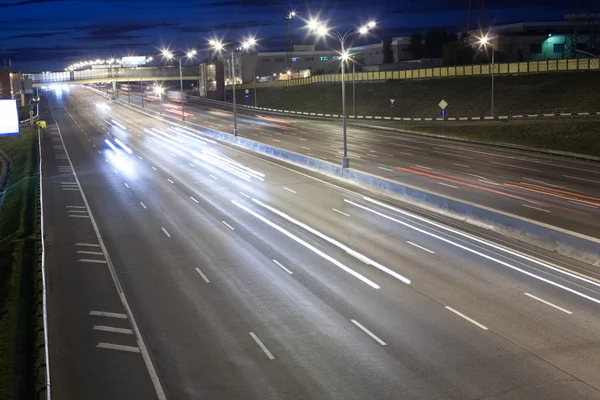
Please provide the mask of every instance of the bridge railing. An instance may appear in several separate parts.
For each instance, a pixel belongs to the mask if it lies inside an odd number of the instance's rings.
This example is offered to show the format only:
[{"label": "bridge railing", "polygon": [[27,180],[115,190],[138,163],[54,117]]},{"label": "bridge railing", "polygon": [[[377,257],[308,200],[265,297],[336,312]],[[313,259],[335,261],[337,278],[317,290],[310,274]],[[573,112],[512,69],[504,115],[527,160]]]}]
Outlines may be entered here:
[{"label": "bridge railing", "polygon": [[[106,79],[110,81],[114,79],[122,80],[128,78],[134,81],[138,78],[167,77],[179,77],[179,67],[170,67],[149,67],[127,68],[121,67],[117,68],[97,69],[93,69],[77,71],[54,72],[35,74],[27,74],[26,77],[32,79],[33,83],[55,83],[93,79]],[[200,76],[200,67],[186,67],[181,68],[184,76]]]}]

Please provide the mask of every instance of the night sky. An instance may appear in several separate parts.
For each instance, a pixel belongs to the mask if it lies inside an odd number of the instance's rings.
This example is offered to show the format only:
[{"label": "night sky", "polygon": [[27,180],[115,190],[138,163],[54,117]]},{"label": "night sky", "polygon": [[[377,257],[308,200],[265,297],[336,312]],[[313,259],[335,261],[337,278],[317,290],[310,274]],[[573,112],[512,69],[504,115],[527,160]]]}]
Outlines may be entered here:
[{"label": "night sky", "polygon": [[[31,73],[44,70],[62,71],[69,63],[85,59],[116,57],[127,55],[155,55],[162,46],[169,46],[173,49],[206,48],[206,41],[214,36],[230,40],[235,40],[251,34],[260,39],[260,51],[275,51],[285,49],[283,16],[294,8],[302,19],[318,15],[340,30],[346,30],[372,19],[379,22],[379,30],[369,41],[375,42],[385,35],[407,35],[416,30],[424,31],[432,27],[443,27],[450,31],[459,31],[466,18],[468,0],[339,0],[317,1],[265,0],[0,0],[0,69],[4,59],[13,59],[13,69]],[[570,8],[573,1],[561,0],[473,0],[472,25],[479,18],[484,25],[526,21],[561,20],[566,13],[575,12]],[[293,43],[314,43],[313,39],[305,36],[302,21],[295,19],[293,30]],[[477,8],[478,3],[484,4],[482,9]]]}]

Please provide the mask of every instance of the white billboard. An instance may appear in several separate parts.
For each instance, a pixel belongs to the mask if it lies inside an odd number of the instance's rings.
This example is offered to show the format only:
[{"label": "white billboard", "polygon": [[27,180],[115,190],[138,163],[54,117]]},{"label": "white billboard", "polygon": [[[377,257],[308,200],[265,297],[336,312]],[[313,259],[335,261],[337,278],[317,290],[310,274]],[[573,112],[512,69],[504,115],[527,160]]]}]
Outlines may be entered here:
[{"label": "white billboard", "polygon": [[5,136],[15,136],[19,135],[19,120],[17,106],[17,101],[13,99],[0,99],[0,137]]},{"label": "white billboard", "polygon": [[133,57],[123,57],[122,60],[122,66],[126,67],[146,65],[146,57],[144,56],[137,56]]}]

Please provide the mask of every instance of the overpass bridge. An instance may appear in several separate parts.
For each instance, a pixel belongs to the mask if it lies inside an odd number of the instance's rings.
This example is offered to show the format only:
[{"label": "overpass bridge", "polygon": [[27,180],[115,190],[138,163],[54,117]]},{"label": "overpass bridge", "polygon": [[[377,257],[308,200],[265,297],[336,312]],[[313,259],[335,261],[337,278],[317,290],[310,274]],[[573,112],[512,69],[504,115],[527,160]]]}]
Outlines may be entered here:
[{"label": "overpass bridge", "polygon": [[[67,84],[90,84],[106,82],[116,83],[121,82],[172,81],[170,80],[180,80],[180,74],[179,67],[166,66],[168,67],[119,67],[100,69],[92,69],[76,71],[52,72],[33,74],[23,74],[23,77],[31,79],[34,87],[38,87],[56,83]],[[182,79],[188,81],[206,82],[206,75],[202,66],[189,67],[187,66],[182,68]]]}]

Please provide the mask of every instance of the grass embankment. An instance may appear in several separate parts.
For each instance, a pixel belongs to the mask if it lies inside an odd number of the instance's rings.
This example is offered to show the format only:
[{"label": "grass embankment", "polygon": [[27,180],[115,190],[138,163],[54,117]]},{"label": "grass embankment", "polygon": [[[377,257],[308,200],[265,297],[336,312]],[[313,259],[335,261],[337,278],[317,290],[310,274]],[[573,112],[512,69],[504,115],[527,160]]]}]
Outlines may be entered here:
[{"label": "grass embankment", "polygon": [[[447,110],[450,117],[486,116],[490,114],[491,77],[472,77],[403,81],[392,81],[377,83],[356,83],[356,115],[390,116],[389,98],[395,98],[394,117],[439,117],[438,103],[444,98],[449,104]],[[600,71],[587,71],[495,77],[495,115],[508,115],[578,112],[593,112],[600,111],[600,89],[597,83],[600,78]],[[333,84],[317,84],[293,87],[263,88],[257,91],[258,106],[263,107],[321,113],[341,114],[341,83]],[[352,84],[348,83],[346,88],[348,116],[352,114]],[[240,89],[237,93],[238,104],[245,104],[244,91]],[[254,104],[252,88],[250,90],[250,105]]]},{"label": "grass embankment", "polygon": [[600,120],[594,119],[587,120],[583,119],[566,120],[562,119],[550,120],[514,122],[490,122],[456,123],[409,125],[394,125],[394,127],[408,130],[446,135],[462,138],[493,142],[500,142],[547,149],[572,152],[596,156],[600,156]]},{"label": "grass embankment", "polygon": [[12,168],[9,173],[6,188],[6,193],[0,214],[0,399],[15,398],[28,399],[38,397],[37,387],[43,380],[43,353],[38,354],[37,344],[43,336],[41,317],[38,317],[41,310],[37,300],[42,299],[38,293],[39,281],[39,264],[41,260],[38,253],[38,245],[40,238],[39,224],[38,155],[36,137],[33,128],[22,128],[20,137],[0,138],[0,148],[12,158]]}]

